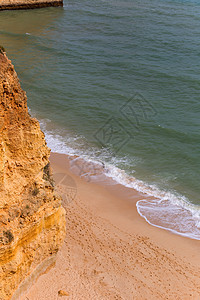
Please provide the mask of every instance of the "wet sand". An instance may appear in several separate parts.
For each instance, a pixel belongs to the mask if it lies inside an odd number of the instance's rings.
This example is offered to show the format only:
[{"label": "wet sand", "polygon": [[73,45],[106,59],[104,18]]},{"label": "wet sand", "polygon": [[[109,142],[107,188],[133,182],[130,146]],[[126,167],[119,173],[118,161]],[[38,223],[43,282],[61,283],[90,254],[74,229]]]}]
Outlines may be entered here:
[{"label": "wet sand", "polygon": [[[63,205],[66,209],[67,229],[65,241],[61,249],[58,253],[56,263],[52,268],[41,275],[23,299],[36,300],[50,300],[63,299],[84,300],[121,299],[128,300],[136,299],[140,300],[147,299],[196,299],[200,299],[200,241],[179,236],[167,231],[151,226],[136,212],[136,200],[144,198],[142,194],[119,185],[114,185],[110,180],[99,183],[90,182],[87,176],[81,178],[70,171],[68,159],[66,155],[52,153],[51,158],[51,163],[56,181],[58,191],[63,194]],[[58,295],[60,290],[66,292],[65,296]]]}]

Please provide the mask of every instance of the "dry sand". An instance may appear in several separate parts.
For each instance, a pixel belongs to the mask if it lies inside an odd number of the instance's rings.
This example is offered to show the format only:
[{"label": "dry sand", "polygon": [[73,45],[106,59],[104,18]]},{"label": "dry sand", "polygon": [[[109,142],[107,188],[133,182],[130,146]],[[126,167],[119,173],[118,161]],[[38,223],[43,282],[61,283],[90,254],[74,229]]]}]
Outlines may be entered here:
[{"label": "dry sand", "polygon": [[[59,181],[63,174],[68,174],[59,187],[65,195],[63,199],[63,205],[66,209],[67,227],[67,234],[62,248],[58,253],[55,266],[41,276],[23,299],[30,300],[51,300],[62,299],[85,300],[122,299],[127,300],[136,299],[140,300],[147,299],[186,299],[200,299],[200,242],[179,236],[164,230],[151,226],[142,218],[138,215],[135,204],[137,200],[145,197],[139,193],[131,191],[133,200],[129,201],[130,191],[119,185],[100,184],[88,182],[70,172],[68,166],[67,156],[59,154],[51,154],[51,161],[55,177]],[[71,189],[66,190],[65,183],[66,179],[71,182]],[[75,199],[69,202],[70,195]]]}]

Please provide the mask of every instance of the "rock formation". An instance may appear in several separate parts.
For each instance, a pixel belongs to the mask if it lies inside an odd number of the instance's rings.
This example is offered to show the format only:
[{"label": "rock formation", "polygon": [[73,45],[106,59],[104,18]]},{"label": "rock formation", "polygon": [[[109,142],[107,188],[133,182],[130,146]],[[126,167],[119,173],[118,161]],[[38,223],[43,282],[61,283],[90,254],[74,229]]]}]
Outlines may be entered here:
[{"label": "rock formation", "polygon": [[0,10],[20,9],[27,9],[38,8],[54,6],[63,6],[63,0],[0,0]]},{"label": "rock formation", "polygon": [[65,212],[61,205],[61,198],[55,194],[53,181],[51,175],[49,160],[50,149],[46,145],[45,138],[40,128],[38,121],[30,116],[28,112],[26,94],[21,88],[18,78],[13,66],[6,56],[1,50],[0,55],[0,300],[13,299],[17,299],[21,293],[41,271],[51,263],[64,239],[65,233]]}]

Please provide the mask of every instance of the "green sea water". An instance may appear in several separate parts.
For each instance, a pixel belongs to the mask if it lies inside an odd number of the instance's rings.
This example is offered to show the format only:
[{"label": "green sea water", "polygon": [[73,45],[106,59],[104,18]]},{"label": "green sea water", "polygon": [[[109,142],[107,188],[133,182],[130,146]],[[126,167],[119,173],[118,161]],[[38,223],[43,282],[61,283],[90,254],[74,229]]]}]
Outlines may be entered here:
[{"label": "green sea water", "polygon": [[[161,205],[157,202],[142,202],[139,211],[152,224],[173,230],[191,237],[200,238],[199,228],[200,220],[199,206],[200,202],[200,153],[199,149],[200,135],[200,2],[191,0],[186,1],[176,0],[152,0],[136,1],[132,0],[102,1],[74,0],[76,1],[64,1],[64,8],[49,8],[36,10],[6,11],[0,13],[0,43],[6,48],[7,54],[14,64],[23,88],[27,91],[29,111],[40,120],[42,129],[45,131],[48,144],[54,151],[65,153],[82,155],[87,159],[97,160],[109,165],[111,175],[123,183],[131,187],[130,178],[137,178],[132,187],[142,190],[141,186],[144,182],[144,191],[161,199]],[[174,221],[174,212],[181,216],[178,227],[168,225]],[[159,215],[164,224],[155,224],[155,220]],[[125,178],[120,170],[125,170]]]}]

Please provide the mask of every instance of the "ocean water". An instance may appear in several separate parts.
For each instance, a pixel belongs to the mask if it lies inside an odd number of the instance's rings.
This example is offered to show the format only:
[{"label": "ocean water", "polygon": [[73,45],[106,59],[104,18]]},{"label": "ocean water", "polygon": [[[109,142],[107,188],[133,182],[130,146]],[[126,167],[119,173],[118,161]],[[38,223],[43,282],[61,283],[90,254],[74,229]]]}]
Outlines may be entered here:
[{"label": "ocean water", "polygon": [[107,175],[125,185],[143,192],[151,197],[140,200],[137,204],[138,211],[149,223],[195,239],[200,239],[200,102],[200,1],[162,0],[118,0],[70,1],[64,0],[64,8],[48,8],[36,10],[12,11],[0,12],[0,43],[6,48],[7,54],[14,64],[23,88],[27,91],[28,103],[31,114],[39,119],[49,145],[54,152],[80,155],[87,161],[99,162],[105,168]]}]

